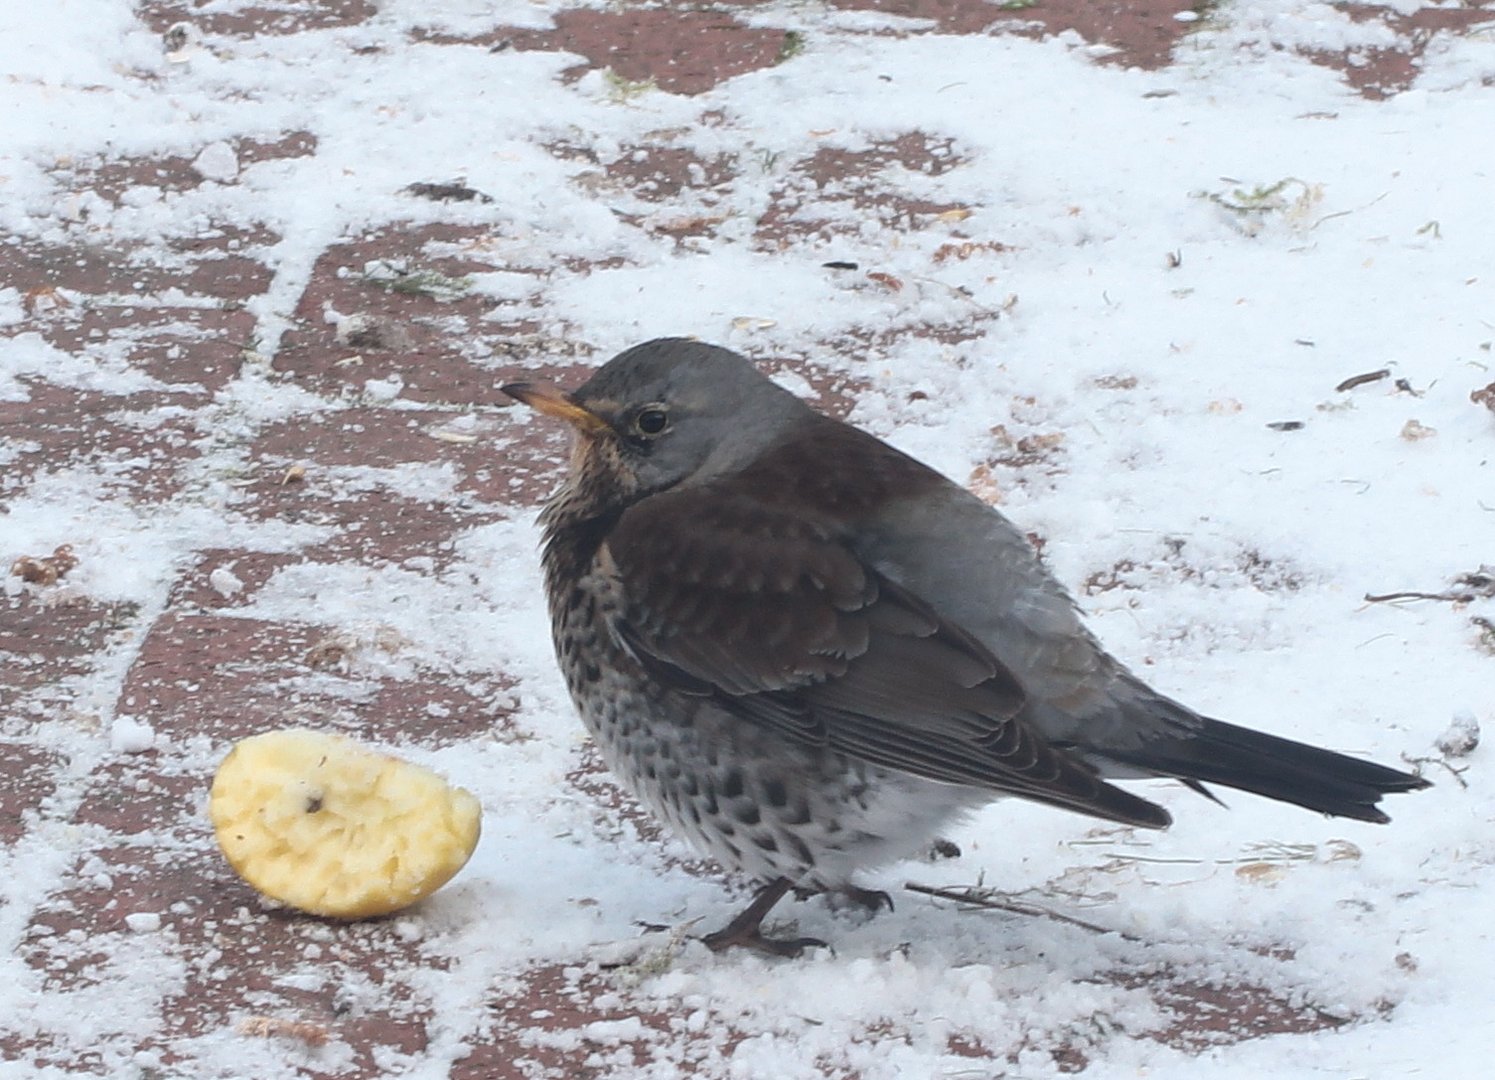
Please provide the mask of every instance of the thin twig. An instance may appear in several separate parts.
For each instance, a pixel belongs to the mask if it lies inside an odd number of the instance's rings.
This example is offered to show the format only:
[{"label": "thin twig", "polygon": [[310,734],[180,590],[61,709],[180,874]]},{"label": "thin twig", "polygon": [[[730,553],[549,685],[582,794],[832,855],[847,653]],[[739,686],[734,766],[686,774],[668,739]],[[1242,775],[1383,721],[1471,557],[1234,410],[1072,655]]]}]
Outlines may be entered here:
[{"label": "thin twig", "polygon": [[1473,594],[1448,591],[1441,593],[1433,593],[1414,591],[1401,591],[1384,594],[1374,595],[1366,593],[1364,600],[1371,603],[1404,600],[1425,600],[1444,601],[1458,603],[1469,603],[1478,598]]},{"label": "thin twig", "polygon": [[959,889],[931,887],[907,881],[904,888],[913,892],[985,909],[999,910],[1021,915],[1043,917],[1098,934],[1115,934],[1128,941],[1141,943],[1142,939],[1128,933],[1103,927],[1077,918],[1034,905],[1026,904],[1010,900],[998,900],[993,893],[972,888]]},{"label": "thin twig", "polygon": [[1414,766],[1431,765],[1437,765],[1442,767],[1452,775],[1461,788],[1467,790],[1469,786],[1462,774],[1468,770],[1468,766],[1461,768],[1455,767],[1442,757],[1412,757],[1403,753],[1401,756],[1403,761]]},{"label": "thin twig", "polygon": [[1384,379],[1390,375],[1390,369],[1383,368],[1378,370],[1349,377],[1335,387],[1335,391],[1346,391],[1356,387]]},{"label": "thin twig", "polygon": [[1465,591],[1450,589],[1440,593],[1433,593],[1418,591],[1401,591],[1378,595],[1367,594],[1364,599],[1368,602],[1380,602],[1407,599],[1443,601],[1466,605],[1482,598],[1495,598],[1495,567],[1482,564],[1477,570],[1461,574],[1453,579],[1452,585],[1465,587]]}]

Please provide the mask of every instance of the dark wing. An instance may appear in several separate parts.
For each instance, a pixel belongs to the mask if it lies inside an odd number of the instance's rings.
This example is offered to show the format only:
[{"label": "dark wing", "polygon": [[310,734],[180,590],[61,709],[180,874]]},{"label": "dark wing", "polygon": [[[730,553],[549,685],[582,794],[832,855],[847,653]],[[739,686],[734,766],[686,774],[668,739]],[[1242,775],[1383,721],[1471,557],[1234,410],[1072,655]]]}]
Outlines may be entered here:
[{"label": "dark wing", "polygon": [[1057,750],[1016,716],[1024,701],[1023,689],[1009,670],[975,638],[857,559],[830,516],[786,513],[763,501],[709,485],[652,496],[627,510],[598,552],[598,569],[617,583],[620,601],[610,617],[615,634],[649,672],[683,692],[711,696],[719,706],[746,721],[773,727],[789,738],[928,779],[991,788],[1124,822],[1160,826],[1169,820],[1162,809],[1100,781],[1090,769]]}]

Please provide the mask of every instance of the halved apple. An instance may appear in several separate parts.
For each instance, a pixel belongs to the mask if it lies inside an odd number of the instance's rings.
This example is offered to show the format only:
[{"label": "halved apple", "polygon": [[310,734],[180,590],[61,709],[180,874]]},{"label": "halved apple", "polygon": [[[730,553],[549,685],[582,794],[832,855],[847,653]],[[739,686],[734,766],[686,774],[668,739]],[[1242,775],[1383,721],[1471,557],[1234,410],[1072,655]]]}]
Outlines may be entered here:
[{"label": "halved apple", "polygon": [[480,805],[472,795],[428,769],[366,747],[347,737],[298,728],[255,735],[236,744],[217,770],[211,790],[210,815],[219,844],[231,865],[249,884],[266,895],[307,913],[349,919],[373,917],[402,909],[435,892],[463,867],[475,848],[480,832]]}]

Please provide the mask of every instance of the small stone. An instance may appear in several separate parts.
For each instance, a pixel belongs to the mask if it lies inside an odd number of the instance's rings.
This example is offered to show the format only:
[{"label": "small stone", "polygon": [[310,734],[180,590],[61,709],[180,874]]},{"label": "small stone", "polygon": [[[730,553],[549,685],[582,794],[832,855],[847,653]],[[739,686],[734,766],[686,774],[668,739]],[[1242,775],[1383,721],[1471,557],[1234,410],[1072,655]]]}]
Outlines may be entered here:
[{"label": "small stone", "polygon": [[129,930],[135,933],[152,933],[158,931],[161,927],[162,922],[161,917],[158,913],[150,912],[136,912],[125,916],[125,923]]}]

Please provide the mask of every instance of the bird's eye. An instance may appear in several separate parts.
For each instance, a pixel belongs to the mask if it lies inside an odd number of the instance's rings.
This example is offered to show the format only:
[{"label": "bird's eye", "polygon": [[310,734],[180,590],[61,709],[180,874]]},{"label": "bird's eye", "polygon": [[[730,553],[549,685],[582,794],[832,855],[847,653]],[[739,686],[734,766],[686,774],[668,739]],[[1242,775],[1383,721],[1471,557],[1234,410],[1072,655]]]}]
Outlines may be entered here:
[{"label": "bird's eye", "polygon": [[664,432],[668,426],[669,420],[668,413],[661,407],[650,407],[642,410],[636,416],[634,424],[638,432],[647,436],[655,436]]}]

